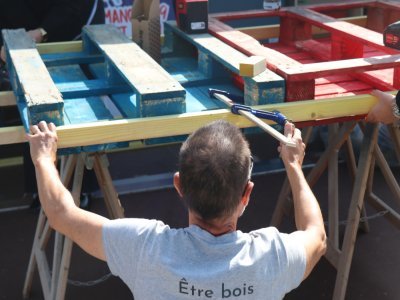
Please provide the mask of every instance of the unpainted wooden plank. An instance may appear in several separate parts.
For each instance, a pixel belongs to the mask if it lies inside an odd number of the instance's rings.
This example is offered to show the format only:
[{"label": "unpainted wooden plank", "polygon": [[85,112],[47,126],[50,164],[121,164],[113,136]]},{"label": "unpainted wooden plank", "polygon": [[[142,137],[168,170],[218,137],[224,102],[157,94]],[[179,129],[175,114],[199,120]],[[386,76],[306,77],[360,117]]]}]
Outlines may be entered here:
[{"label": "unpainted wooden plank", "polygon": [[[59,126],[57,130],[59,137],[59,148],[62,148],[103,143],[140,140],[150,138],[172,136],[191,133],[196,129],[212,121],[220,119],[225,119],[242,128],[253,127],[253,124],[225,109],[221,109],[192,113],[188,113],[177,115],[164,116],[134,119],[129,119],[63,126]],[[376,104],[377,99],[370,95],[358,95],[349,97],[342,97],[331,99],[303,101],[296,102],[261,105],[253,108],[271,111],[275,110],[279,111],[295,122],[302,122],[312,120],[322,120],[334,118],[339,118],[345,116],[354,117],[367,114],[372,107]],[[5,144],[17,143],[25,141],[24,130],[19,126],[11,128],[0,128],[0,145]],[[266,120],[267,124],[272,124],[271,121]]]},{"label": "unpainted wooden plank", "polygon": [[263,57],[255,56],[251,56],[240,62],[239,65],[240,72],[238,73],[242,76],[251,77],[253,77],[260,74],[261,73],[266,70],[266,59]]},{"label": "unpainted wooden plank", "polygon": [[37,48],[40,54],[56,53],[67,52],[81,52],[82,50],[82,41],[70,41],[66,42],[61,42],[47,43],[43,43],[37,44]]}]

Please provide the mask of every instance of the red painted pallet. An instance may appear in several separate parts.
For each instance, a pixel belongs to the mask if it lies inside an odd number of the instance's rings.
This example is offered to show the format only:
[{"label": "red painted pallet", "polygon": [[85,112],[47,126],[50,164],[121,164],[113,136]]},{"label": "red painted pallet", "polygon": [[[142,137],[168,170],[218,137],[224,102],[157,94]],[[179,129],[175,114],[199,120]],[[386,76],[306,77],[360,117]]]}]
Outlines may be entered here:
[{"label": "red painted pallet", "polygon": [[[389,24],[400,19],[400,1],[356,1],[340,4],[320,5],[285,8],[275,12],[257,11],[212,15],[209,24],[210,32],[232,46],[248,55],[260,55],[266,57],[268,68],[274,71],[286,79],[286,101],[294,101],[308,99],[316,99],[369,93],[372,89],[391,90],[400,88],[400,51],[385,47],[383,43],[382,31]],[[232,28],[223,22],[244,19],[261,19],[279,16],[280,23],[277,43],[264,43],[243,31]],[[362,22],[365,27],[349,23],[335,17],[347,17],[348,12],[359,11],[356,24]]]}]

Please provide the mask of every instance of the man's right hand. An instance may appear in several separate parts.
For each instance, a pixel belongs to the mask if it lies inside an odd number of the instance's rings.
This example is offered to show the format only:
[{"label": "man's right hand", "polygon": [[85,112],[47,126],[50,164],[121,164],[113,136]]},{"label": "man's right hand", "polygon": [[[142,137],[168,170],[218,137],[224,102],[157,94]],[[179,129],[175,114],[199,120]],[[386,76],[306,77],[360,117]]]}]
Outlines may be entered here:
[{"label": "man's right hand", "polygon": [[278,148],[281,157],[286,167],[296,167],[296,166],[301,168],[303,160],[305,153],[305,145],[302,140],[301,133],[300,129],[295,128],[294,124],[287,122],[284,129],[284,134],[288,140],[292,140],[296,143],[296,147],[290,147],[285,145],[281,143],[281,144]]},{"label": "man's right hand", "polygon": [[375,90],[370,94],[378,98],[377,104],[373,107],[367,116],[365,121],[376,123],[380,122],[386,124],[390,124],[396,121],[396,119],[393,113],[393,105],[395,102],[395,96],[378,90]]}]

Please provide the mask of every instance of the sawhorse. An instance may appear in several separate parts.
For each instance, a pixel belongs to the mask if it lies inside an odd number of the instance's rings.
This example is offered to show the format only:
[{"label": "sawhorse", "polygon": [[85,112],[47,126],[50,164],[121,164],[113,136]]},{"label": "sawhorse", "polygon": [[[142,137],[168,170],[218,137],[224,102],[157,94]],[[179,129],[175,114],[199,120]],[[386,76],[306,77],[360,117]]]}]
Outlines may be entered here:
[{"label": "sawhorse", "polygon": [[[44,299],[64,299],[67,283],[73,243],[70,239],[57,232],[55,234],[53,256],[51,270],[46,256],[46,248],[53,229],[51,228],[43,210],[41,208],[38,220],[31,253],[23,290],[23,299],[29,298],[35,271],[37,267],[41,283]],[[60,174],[64,186],[68,187],[72,181],[72,195],[76,205],[79,205],[85,163],[88,168],[93,168],[100,187],[103,193],[104,199],[110,218],[124,218],[124,212],[113,184],[108,168],[108,161],[105,153],[94,153],[89,155],[85,154],[75,154],[63,157],[61,161]]]},{"label": "sawhorse", "polygon": [[[334,300],[344,299],[346,291],[354,248],[361,215],[365,213],[365,199],[373,207],[378,210],[387,212],[384,216],[400,230],[400,215],[376,195],[372,191],[375,163],[379,166],[386,181],[400,207],[400,188],[384,156],[377,143],[378,131],[378,125],[369,124],[365,126],[360,124],[364,132],[364,136],[360,151],[359,161],[357,167],[349,135],[357,123],[353,121],[343,124],[337,132],[336,125],[330,125],[330,133],[329,145],[316,164],[307,176],[307,180],[310,186],[314,185],[328,166],[329,187],[328,204],[329,209],[328,220],[328,246],[325,257],[337,270],[337,276],[333,296]],[[338,152],[344,144],[348,155],[348,164],[351,175],[354,179],[354,184],[348,212],[345,232],[341,249],[339,247],[339,215],[338,210],[339,206],[338,187]],[[271,221],[271,226],[279,226],[283,217],[290,209],[290,185],[286,179],[281,191]],[[390,126],[390,130],[398,158],[400,158],[400,140],[398,131]],[[366,230],[368,230],[368,224],[364,224]]]}]

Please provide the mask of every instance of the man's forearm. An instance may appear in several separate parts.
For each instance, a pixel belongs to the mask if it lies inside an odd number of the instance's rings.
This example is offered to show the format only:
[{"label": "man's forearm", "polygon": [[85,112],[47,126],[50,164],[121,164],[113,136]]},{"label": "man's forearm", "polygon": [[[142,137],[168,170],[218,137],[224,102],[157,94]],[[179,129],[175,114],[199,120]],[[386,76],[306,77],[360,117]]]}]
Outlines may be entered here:
[{"label": "man's forearm", "polygon": [[74,205],[73,199],[68,190],[65,188],[60,179],[58,171],[52,161],[48,160],[44,160],[35,164],[36,175],[38,184],[38,189],[40,201],[43,208],[50,223],[54,229],[59,230],[57,222],[62,214],[66,211],[69,206]]},{"label": "man's forearm", "polygon": [[294,205],[296,226],[298,230],[305,230],[312,226],[319,228],[324,232],[324,227],[323,220],[320,208],[318,203],[305,178],[301,168],[296,166],[287,168],[287,173],[292,190]]}]

